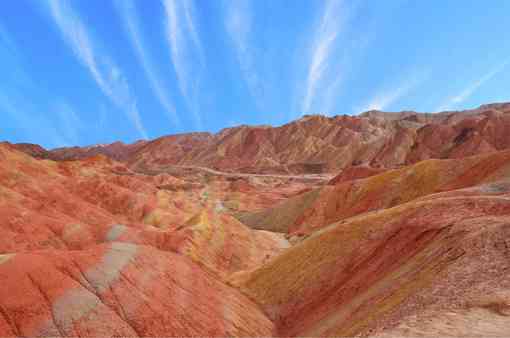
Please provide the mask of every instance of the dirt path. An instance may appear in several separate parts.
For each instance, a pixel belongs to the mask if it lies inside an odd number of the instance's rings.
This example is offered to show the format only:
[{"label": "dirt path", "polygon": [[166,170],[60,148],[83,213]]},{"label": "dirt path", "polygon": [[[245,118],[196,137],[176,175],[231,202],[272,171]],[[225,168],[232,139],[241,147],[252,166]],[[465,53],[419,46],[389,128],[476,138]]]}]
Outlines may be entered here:
[{"label": "dirt path", "polygon": [[189,169],[193,169],[206,172],[215,175],[230,177],[260,177],[290,179],[308,180],[317,181],[328,181],[332,179],[334,175],[328,174],[314,174],[292,175],[268,174],[235,173],[224,172],[209,168],[206,167],[186,165],[173,165],[170,167],[176,168]]}]

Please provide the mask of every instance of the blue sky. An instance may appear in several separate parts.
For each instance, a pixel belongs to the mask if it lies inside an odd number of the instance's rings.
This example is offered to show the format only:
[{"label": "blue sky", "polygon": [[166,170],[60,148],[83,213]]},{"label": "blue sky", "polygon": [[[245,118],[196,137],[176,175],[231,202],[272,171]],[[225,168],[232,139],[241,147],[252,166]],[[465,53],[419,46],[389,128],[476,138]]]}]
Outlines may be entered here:
[{"label": "blue sky", "polygon": [[383,1],[299,0],[72,0],[17,0],[0,2],[0,89],[1,139],[13,142],[32,142],[48,147],[105,143],[121,140],[127,142],[169,134],[194,131],[217,131],[225,127],[241,124],[266,124],[279,125],[300,117],[303,113],[356,114],[367,109],[432,111],[467,108],[490,102],[510,101],[510,41],[507,37],[510,0],[479,1],[475,0],[423,1],[387,0]]}]

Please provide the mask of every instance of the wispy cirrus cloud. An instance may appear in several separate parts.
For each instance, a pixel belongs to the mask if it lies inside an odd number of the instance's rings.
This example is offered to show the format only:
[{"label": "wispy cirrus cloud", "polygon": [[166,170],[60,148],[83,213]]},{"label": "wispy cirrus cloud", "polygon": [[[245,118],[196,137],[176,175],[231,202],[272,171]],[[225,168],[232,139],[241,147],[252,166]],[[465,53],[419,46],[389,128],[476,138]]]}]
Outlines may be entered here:
[{"label": "wispy cirrus cloud", "polygon": [[489,81],[495,76],[502,72],[510,63],[510,59],[509,59],[501,63],[492,69],[481,77],[470,84],[465,88],[458,94],[449,98],[441,105],[435,111],[443,111],[455,108],[457,106],[463,102],[467,99],[473,94],[482,86]]},{"label": "wispy cirrus cloud", "polygon": [[[333,61],[332,56],[336,48],[336,42],[340,34],[347,24],[351,13],[341,0],[328,0],[325,4],[323,13],[320,19],[313,41],[311,51],[311,57],[308,69],[305,85],[305,90],[301,106],[301,112],[309,112],[313,102],[316,98],[317,93],[323,85],[322,83],[325,79],[328,71],[331,71]],[[337,78],[333,81],[338,84],[338,78],[342,74],[336,74]]]},{"label": "wispy cirrus cloud", "polygon": [[355,109],[357,113],[373,110],[381,110],[388,109],[389,106],[404,97],[421,84],[428,78],[429,70],[422,70],[418,71],[411,71],[405,78],[401,79],[397,86],[384,89],[377,93],[367,102],[360,107]]},{"label": "wispy cirrus cloud", "polygon": [[162,0],[165,13],[165,20],[166,36],[170,49],[171,58],[176,74],[179,87],[194,117],[196,128],[202,128],[202,120],[198,110],[197,102],[198,88],[201,69],[204,67],[204,57],[202,45],[196,27],[194,16],[194,6],[192,0],[181,1],[175,0]]},{"label": "wispy cirrus cloud", "polygon": [[18,46],[12,38],[8,31],[6,30],[0,24],[0,57],[2,60],[2,66],[9,70],[8,72],[3,72],[2,74],[4,82],[8,82],[12,85],[15,84],[22,87],[35,86],[31,78],[25,70],[23,66],[24,58]]},{"label": "wispy cirrus cloud", "polygon": [[4,69],[3,74],[4,79],[8,85],[0,89],[0,111],[6,115],[6,118],[16,122],[16,127],[23,131],[27,140],[37,135],[43,140],[46,146],[53,147],[57,147],[66,146],[77,141],[76,133],[78,124],[72,123],[70,119],[76,120],[78,118],[71,106],[61,100],[62,106],[58,106],[65,109],[50,109],[51,113],[56,111],[57,116],[48,116],[48,113],[41,113],[40,105],[36,104],[35,99],[29,99],[23,94],[27,91],[44,91],[44,89],[39,87],[33,79],[29,76],[24,67],[24,56],[21,50],[8,32],[0,25],[0,57],[2,57]]},{"label": "wispy cirrus cloud", "polygon": [[180,126],[181,122],[179,118],[174,104],[168,95],[169,91],[163,83],[159,76],[154,65],[151,60],[151,57],[144,44],[143,40],[143,36],[140,30],[140,21],[138,16],[135,2],[132,0],[116,0],[115,2],[116,8],[121,18],[125,28],[134,47],[136,55],[149,81],[149,83],[161,105],[164,108],[167,115],[176,126]]},{"label": "wispy cirrus cloud", "polygon": [[23,133],[26,139],[21,141],[28,142],[35,137],[44,140],[44,146],[51,148],[66,146],[70,145],[69,141],[54,125],[47,116],[43,116],[39,113],[34,108],[21,93],[16,93],[12,94],[12,89],[10,95],[5,91],[0,91],[0,111],[6,115],[6,117],[16,122],[16,127],[23,131]]},{"label": "wispy cirrus cloud", "polygon": [[47,2],[51,16],[62,34],[64,40],[72,50],[79,61],[86,67],[101,90],[116,106],[124,112],[137,130],[141,137],[148,138],[146,130],[142,122],[140,114],[137,107],[136,99],[132,96],[130,88],[126,78],[119,67],[108,57],[106,51],[101,48],[92,38],[79,16],[67,1],[49,0]]},{"label": "wispy cirrus cloud", "polygon": [[226,9],[225,28],[234,45],[237,59],[240,66],[241,71],[246,82],[251,95],[260,110],[262,107],[263,95],[263,91],[259,76],[256,69],[253,57],[254,52],[249,42],[252,29],[251,0],[239,0],[237,1],[229,1],[225,3]]},{"label": "wispy cirrus cloud", "polygon": [[55,106],[55,112],[57,113],[61,127],[59,130],[61,129],[66,141],[71,144],[75,145],[79,142],[79,137],[78,132],[84,125],[76,111],[73,106],[66,102],[61,99]]}]

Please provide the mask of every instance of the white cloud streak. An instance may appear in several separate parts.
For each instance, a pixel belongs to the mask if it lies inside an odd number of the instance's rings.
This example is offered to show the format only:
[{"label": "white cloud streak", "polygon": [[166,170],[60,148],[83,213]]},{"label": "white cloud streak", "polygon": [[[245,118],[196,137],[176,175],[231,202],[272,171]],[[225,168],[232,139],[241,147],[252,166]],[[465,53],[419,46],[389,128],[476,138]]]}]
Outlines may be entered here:
[{"label": "white cloud streak", "polygon": [[[8,33],[1,25],[0,28],[0,55],[8,68],[8,72],[4,72],[3,76],[8,86],[0,91],[0,109],[7,117],[16,122],[16,128],[22,130],[28,140],[36,138],[44,141],[46,145],[53,146],[62,146],[69,145],[70,138],[65,136],[73,135],[76,136],[76,124],[66,123],[64,130],[56,126],[55,121],[48,116],[48,113],[40,114],[41,108],[36,105],[23,94],[27,91],[42,91],[26,72],[22,64],[23,56],[18,46]],[[67,117],[58,112],[60,119]]]},{"label": "white cloud streak", "polygon": [[75,11],[70,7],[69,2],[56,0],[47,0],[52,17],[60,31],[65,41],[70,47],[79,61],[86,67],[101,90],[116,106],[124,112],[137,130],[141,137],[147,139],[148,136],[142,122],[135,98],[132,96],[130,88],[126,78],[118,66],[113,63],[92,39],[85,26]]},{"label": "white cloud streak", "polygon": [[115,3],[117,10],[123,22],[126,31],[134,47],[138,59],[149,81],[149,83],[161,105],[164,108],[167,115],[178,128],[181,124],[180,120],[177,114],[175,106],[167,94],[168,90],[158,76],[148,51],[144,46],[143,37],[140,31],[139,19],[136,8],[136,3],[132,0],[117,0]]},{"label": "white cloud streak", "polygon": [[67,103],[61,100],[56,106],[56,111],[58,115],[63,132],[67,141],[68,141],[72,144],[78,144],[78,129],[82,129],[83,123],[73,107]]},{"label": "white cloud streak", "polygon": [[226,11],[225,28],[235,47],[236,55],[242,73],[248,86],[251,96],[255,101],[259,109],[262,109],[262,95],[263,95],[261,83],[255,66],[253,57],[254,53],[253,49],[249,46],[249,41],[252,28],[252,20],[250,4],[250,0],[240,0],[236,1],[230,1],[226,3]]},{"label": "white cloud streak", "polygon": [[198,34],[195,23],[193,2],[190,0],[183,1],[171,0],[162,0],[165,13],[165,23],[167,41],[170,48],[171,57],[176,74],[179,87],[194,117],[196,127],[201,128],[202,124],[201,117],[198,112],[197,105],[198,83],[199,77],[194,67],[203,68],[204,61],[203,50]]},{"label": "white cloud streak", "polygon": [[418,86],[426,80],[428,76],[428,71],[422,71],[418,72],[414,72],[404,80],[399,83],[397,87],[392,88],[383,90],[381,92],[374,94],[376,95],[361,107],[362,108],[357,109],[357,112],[363,112],[371,110],[383,110],[387,109],[390,105],[396,102]]},{"label": "white cloud streak", "polygon": [[342,0],[328,0],[325,5],[323,14],[319,23],[312,46],[312,53],[310,63],[308,69],[304,97],[301,106],[301,112],[309,112],[317,92],[326,73],[331,66],[330,57],[335,48],[335,42],[346,24],[348,16],[347,10],[342,4]]},{"label": "white cloud streak", "polygon": [[437,112],[448,110],[454,108],[463,102],[476,92],[479,88],[489,81],[495,76],[504,70],[510,63],[510,58],[504,62],[498,65],[480,78],[475,81],[465,88],[458,94],[446,100],[447,101],[436,109]]},{"label": "white cloud streak", "polygon": [[47,117],[43,117],[33,110],[23,95],[7,95],[3,90],[0,94],[0,110],[13,120],[16,121],[17,128],[21,129],[27,138],[27,142],[36,138],[43,140],[46,147],[55,147],[68,146],[69,144],[68,140],[57,130]]},{"label": "white cloud streak", "polygon": [[4,82],[8,82],[12,85],[16,84],[16,85],[24,87],[34,86],[33,80],[31,78],[24,69],[22,65],[24,58],[18,46],[11,37],[9,33],[0,25],[0,57],[4,66],[7,66],[9,70],[8,74],[4,73],[2,74]]}]

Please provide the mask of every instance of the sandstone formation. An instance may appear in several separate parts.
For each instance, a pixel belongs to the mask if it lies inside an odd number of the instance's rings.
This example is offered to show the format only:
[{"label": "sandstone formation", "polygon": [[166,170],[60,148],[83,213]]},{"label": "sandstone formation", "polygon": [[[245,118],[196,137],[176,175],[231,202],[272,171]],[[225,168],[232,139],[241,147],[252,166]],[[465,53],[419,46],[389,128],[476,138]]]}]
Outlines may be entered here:
[{"label": "sandstone formation", "polygon": [[0,143],[0,337],[119,337],[182,337],[269,336],[288,337],[372,336],[376,337],[509,336],[510,328],[510,104],[492,104],[468,111],[431,114],[410,112],[390,113],[371,111],[358,116],[307,116],[280,127],[234,127],[216,134],[194,133],[169,136],[150,141],[47,150],[37,145]]}]

